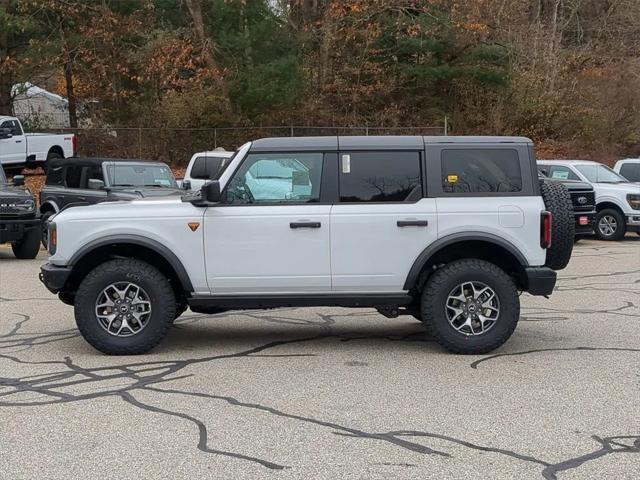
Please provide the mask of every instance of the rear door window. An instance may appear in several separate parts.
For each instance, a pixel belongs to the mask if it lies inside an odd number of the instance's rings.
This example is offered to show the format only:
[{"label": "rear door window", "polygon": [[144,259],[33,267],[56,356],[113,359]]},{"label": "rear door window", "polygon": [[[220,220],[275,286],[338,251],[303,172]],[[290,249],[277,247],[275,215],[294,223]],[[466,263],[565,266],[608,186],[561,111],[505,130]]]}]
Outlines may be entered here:
[{"label": "rear door window", "polygon": [[621,166],[620,173],[622,176],[631,181],[640,181],[640,163],[636,164],[632,163],[626,163]]},{"label": "rear door window", "polygon": [[341,153],[340,157],[339,180],[339,188],[340,202],[376,203],[416,201],[422,198],[423,192],[420,153],[416,152],[378,151],[380,152],[363,152]]},{"label": "rear door window", "polygon": [[214,156],[203,156],[196,158],[191,170],[191,178],[195,179],[210,180],[218,179],[230,162],[230,158]]},{"label": "rear door window", "polygon": [[474,149],[444,149],[441,156],[442,168],[442,185],[444,193],[495,193],[518,192],[522,191],[523,183],[518,151],[513,149],[472,148]]}]

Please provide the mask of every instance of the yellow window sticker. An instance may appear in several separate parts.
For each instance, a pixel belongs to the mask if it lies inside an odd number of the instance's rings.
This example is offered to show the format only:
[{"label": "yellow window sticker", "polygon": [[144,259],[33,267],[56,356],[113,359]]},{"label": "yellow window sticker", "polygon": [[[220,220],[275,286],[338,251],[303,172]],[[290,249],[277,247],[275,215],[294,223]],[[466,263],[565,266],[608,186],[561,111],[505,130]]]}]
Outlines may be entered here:
[{"label": "yellow window sticker", "polygon": [[448,175],[447,178],[448,183],[457,183],[458,179],[458,175]]}]

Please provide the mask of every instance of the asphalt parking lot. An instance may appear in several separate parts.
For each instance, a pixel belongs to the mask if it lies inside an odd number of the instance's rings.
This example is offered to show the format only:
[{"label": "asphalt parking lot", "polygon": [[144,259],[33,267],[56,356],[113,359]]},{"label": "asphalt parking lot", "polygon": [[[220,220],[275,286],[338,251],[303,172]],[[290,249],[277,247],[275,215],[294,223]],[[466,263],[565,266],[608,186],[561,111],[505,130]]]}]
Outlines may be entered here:
[{"label": "asphalt parking lot", "polygon": [[491,355],[459,356],[448,354],[425,336],[422,326],[410,316],[388,320],[372,310],[297,309],[206,315],[184,314],[162,346],[144,357],[107,357],[93,350],[76,332],[72,308],[62,304],[36,280],[45,253],[34,261],[14,260],[8,247],[0,247],[0,479],[45,478],[272,478],[276,479],[501,478],[640,478],[640,236],[633,234],[616,243],[587,240],[580,242],[551,299],[523,295],[521,321],[511,341]]}]

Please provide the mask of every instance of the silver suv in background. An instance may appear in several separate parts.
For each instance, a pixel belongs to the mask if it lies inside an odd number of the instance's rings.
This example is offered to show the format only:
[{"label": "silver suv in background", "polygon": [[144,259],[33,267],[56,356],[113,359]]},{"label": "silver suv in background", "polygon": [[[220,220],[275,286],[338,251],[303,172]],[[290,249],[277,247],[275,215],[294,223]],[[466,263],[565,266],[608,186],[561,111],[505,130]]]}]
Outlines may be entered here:
[{"label": "silver suv in background", "polygon": [[182,188],[188,190],[199,191],[206,182],[218,179],[229,164],[234,153],[222,150],[214,150],[195,153],[190,160],[186,170],[184,179],[182,181]]},{"label": "silver suv in background", "polygon": [[640,183],[640,158],[633,159],[625,159],[617,161],[614,167],[614,171],[618,173],[627,179],[632,182]]},{"label": "silver suv in background", "polygon": [[539,160],[538,165],[545,175],[553,179],[581,180],[590,183],[594,188],[596,199],[596,209],[595,232],[598,238],[605,240],[621,240],[627,231],[640,232],[640,184],[634,184],[607,166],[598,162],[582,160]]}]

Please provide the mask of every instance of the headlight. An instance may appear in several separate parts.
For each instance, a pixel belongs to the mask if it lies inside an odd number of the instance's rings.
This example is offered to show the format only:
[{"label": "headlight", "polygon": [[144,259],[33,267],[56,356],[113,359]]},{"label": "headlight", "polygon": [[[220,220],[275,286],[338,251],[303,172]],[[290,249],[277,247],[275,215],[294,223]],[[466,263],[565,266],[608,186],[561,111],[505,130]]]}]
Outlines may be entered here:
[{"label": "headlight", "polygon": [[32,199],[25,199],[25,200],[18,202],[16,202],[15,207],[16,209],[21,210],[26,212],[30,212],[34,211],[35,207],[35,201]]},{"label": "headlight", "polygon": [[640,210],[640,194],[627,194],[627,201],[633,210]]}]

